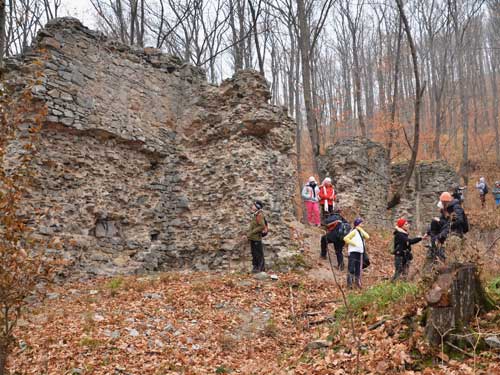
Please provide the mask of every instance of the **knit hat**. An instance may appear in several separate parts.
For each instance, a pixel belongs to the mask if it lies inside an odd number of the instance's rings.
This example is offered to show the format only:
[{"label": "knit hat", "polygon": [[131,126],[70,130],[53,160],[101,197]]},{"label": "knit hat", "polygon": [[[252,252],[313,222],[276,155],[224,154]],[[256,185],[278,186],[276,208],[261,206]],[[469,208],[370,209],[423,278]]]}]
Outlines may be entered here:
[{"label": "knit hat", "polygon": [[255,207],[259,210],[261,210],[263,207],[263,203],[260,201],[258,200],[254,202]]},{"label": "knit hat", "polygon": [[332,183],[331,178],[327,177],[323,180],[323,184],[327,183],[331,184]]},{"label": "knit hat", "polygon": [[314,176],[310,176],[308,180],[309,183],[313,182],[317,182],[316,181]]},{"label": "knit hat", "polygon": [[407,223],[409,222],[406,219],[402,218],[400,218],[397,222],[397,226],[401,228]]},{"label": "knit hat", "polygon": [[354,227],[355,227],[361,224],[363,221],[362,219],[358,217],[358,218],[355,219],[353,225],[354,223]]},{"label": "knit hat", "polygon": [[445,202],[451,202],[453,199],[450,193],[448,192],[443,192],[440,196],[440,201]]}]

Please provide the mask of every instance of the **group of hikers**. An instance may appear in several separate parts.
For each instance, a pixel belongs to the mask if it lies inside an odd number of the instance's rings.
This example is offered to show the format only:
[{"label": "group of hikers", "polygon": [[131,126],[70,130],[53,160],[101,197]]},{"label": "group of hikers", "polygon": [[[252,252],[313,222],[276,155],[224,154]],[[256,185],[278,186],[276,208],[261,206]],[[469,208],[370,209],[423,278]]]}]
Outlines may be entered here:
[{"label": "group of hikers", "polygon": [[[478,183],[476,183],[476,188],[479,192],[480,199],[482,208],[485,208],[486,201],[486,197],[489,192],[489,189],[486,181],[484,177],[481,177]],[[500,208],[500,181],[496,181],[495,186],[492,191],[492,194],[495,201],[495,205],[497,209]]]},{"label": "group of hikers", "polygon": [[[303,187],[301,195],[305,203],[308,223],[313,226],[326,227],[326,233],[320,238],[320,257],[327,260],[328,250],[328,244],[333,244],[337,262],[337,268],[341,271],[345,269],[343,249],[346,244],[348,257],[347,272],[347,284],[349,288],[356,287],[361,289],[362,270],[370,264],[366,249],[365,241],[369,240],[370,236],[362,227],[363,219],[358,217],[354,220],[352,226],[342,215],[342,210],[337,204],[337,196],[331,179],[327,176],[319,186],[315,178],[311,176]],[[469,228],[467,217],[462,206],[464,200],[463,193],[465,188],[454,184],[449,191],[442,192],[437,203],[439,214],[432,219],[424,235],[410,237],[410,222],[404,218],[399,218],[395,224],[393,243],[391,247],[391,253],[394,257],[394,273],[392,281],[407,277],[411,262],[413,258],[411,246],[425,239],[429,239],[427,258],[427,264],[434,264],[438,262],[444,262],[446,258],[444,244],[449,238],[457,238],[461,240]],[[265,266],[262,242],[262,238],[267,235],[267,222],[263,213],[263,202],[255,201],[251,205],[252,219],[246,238],[250,241],[253,268],[252,272],[256,273],[265,271]],[[488,191],[485,180],[482,176],[476,187],[480,190],[481,203]],[[492,192],[495,198],[496,206],[500,206],[500,181],[497,181]]]},{"label": "group of hikers", "polygon": [[[456,236],[460,238],[468,231],[468,221],[462,206],[464,188],[457,186],[452,189],[452,193],[446,191],[441,194],[438,202],[439,216],[434,217],[429,225],[425,234],[410,238],[410,222],[404,218],[399,218],[395,224],[393,242],[390,253],[394,255],[394,273],[392,282],[408,275],[410,264],[413,258],[411,246],[425,239],[430,238],[427,257],[429,264],[445,260],[444,243],[451,236]],[[347,272],[347,284],[350,289],[354,286],[361,288],[361,278],[362,270],[369,265],[369,259],[366,253],[365,241],[370,238],[368,234],[362,227],[363,220],[359,218],[355,219],[352,226],[342,215],[342,210],[337,206],[335,200],[336,194],[330,178],[326,178],[319,187],[319,192],[325,186],[331,187],[333,200],[328,210],[326,204],[323,210],[326,233],[320,238],[320,258],[326,259],[328,252],[328,244],[332,243],[335,250],[338,270],[344,271],[343,247],[347,244],[348,261]],[[306,203],[308,222],[312,225],[317,225],[309,211],[313,206],[311,202],[321,206],[323,197],[320,193],[317,198],[311,195],[311,191],[315,188],[315,179],[311,176],[302,191],[302,197]]]}]

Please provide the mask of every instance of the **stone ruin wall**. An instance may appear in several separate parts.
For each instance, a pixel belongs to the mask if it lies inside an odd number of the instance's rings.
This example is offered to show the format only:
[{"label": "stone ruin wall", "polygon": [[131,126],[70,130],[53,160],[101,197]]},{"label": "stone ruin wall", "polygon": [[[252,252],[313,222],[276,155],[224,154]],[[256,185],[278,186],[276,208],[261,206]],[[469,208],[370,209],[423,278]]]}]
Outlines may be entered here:
[{"label": "stone ruin wall", "polygon": [[[140,49],[123,45],[83,26],[78,20],[66,18],[52,21],[39,34],[33,46],[23,56],[7,60],[4,81],[19,97],[33,76],[36,80],[31,89],[34,104],[46,106],[48,111],[36,144],[38,155],[34,163],[35,179],[27,209],[43,214],[36,231],[62,246],[65,257],[73,261],[78,269],[97,275],[190,267],[197,269],[248,267],[249,251],[247,242],[240,240],[250,220],[248,212],[251,201],[258,197],[265,202],[271,234],[266,241],[266,260],[272,263],[276,259],[293,255],[295,224],[293,197],[296,193],[296,163],[294,125],[282,108],[268,104],[270,94],[265,80],[256,71],[241,71],[218,87],[208,84],[202,71],[151,48]],[[19,129],[16,140],[10,144],[6,166],[13,167],[32,123],[28,116]]]},{"label": "stone ruin wall", "polygon": [[393,226],[395,221],[400,217],[405,217],[414,223],[414,230],[423,231],[433,217],[439,215],[437,204],[441,192],[449,189],[452,184],[458,182],[459,178],[455,171],[444,161],[420,162],[417,165],[400,204],[390,211],[386,210],[386,205],[392,193],[397,187],[406,172],[408,163],[395,164],[389,165],[385,148],[380,144],[361,138],[354,138],[340,141],[328,149],[325,156],[321,157],[319,163],[321,176],[330,176],[338,192],[340,206],[344,208],[355,207],[355,211],[369,223],[376,226],[384,227]]},{"label": "stone ruin wall", "polygon": [[328,148],[325,155],[319,158],[320,176],[330,176],[335,187],[340,207],[344,208],[353,208],[356,213],[367,220],[367,225],[374,225],[386,226],[390,225],[389,220],[386,216],[387,188],[390,184],[390,174],[385,149],[379,144],[366,139],[358,138],[351,138],[339,142]]}]

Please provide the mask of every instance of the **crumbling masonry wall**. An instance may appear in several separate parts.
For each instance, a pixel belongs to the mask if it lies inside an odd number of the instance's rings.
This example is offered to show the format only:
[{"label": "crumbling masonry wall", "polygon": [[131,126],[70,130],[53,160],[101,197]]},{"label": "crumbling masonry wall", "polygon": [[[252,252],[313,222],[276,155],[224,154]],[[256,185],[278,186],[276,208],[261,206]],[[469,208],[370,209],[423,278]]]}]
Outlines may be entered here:
[{"label": "crumbling masonry wall", "polygon": [[[38,235],[50,236],[77,268],[93,274],[113,274],[188,267],[199,269],[240,267],[249,257],[248,243],[241,239],[250,219],[248,212],[250,202],[257,198],[264,201],[272,233],[266,241],[266,260],[271,261],[294,254],[293,232],[295,223],[293,201],[296,177],[296,155],[293,123],[282,108],[268,104],[270,94],[265,80],[254,70],[241,71],[218,87],[208,84],[203,71],[152,48],[140,49],[126,46],[88,29],[75,19],[63,18],[51,22],[39,34],[31,49],[22,56],[7,60],[4,82],[18,96],[29,89],[35,102],[48,108],[36,146],[39,154],[33,164],[35,178],[25,210],[43,214],[36,228]],[[4,166],[11,169],[21,152],[21,140],[32,124],[28,117],[11,144]]]}]

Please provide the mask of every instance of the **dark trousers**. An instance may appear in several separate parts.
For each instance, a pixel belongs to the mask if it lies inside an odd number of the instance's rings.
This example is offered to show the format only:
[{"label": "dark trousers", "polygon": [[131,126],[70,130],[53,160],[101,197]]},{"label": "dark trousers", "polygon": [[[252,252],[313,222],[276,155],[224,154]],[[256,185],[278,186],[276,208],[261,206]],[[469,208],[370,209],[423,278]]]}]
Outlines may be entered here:
[{"label": "dark trousers", "polygon": [[343,251],[344,241],[338,241],[338,239],[334,238],[333,232],[330,232],[325,235],[321,237],[321,257],[325,258],[327,254],[328,243],[333,243],[334,245],[337,260],[337,264],[340,270],[344,269]]},{"label": "dark trousers", "polygon": [[362,258],[363,254],[358,252],[351,252],[348,256],[348,267],[347,284],[349,288],[352,288],[353,282],[357,287],[361,288],[361,278]]},{"label": "dark trousers", "polygon": [[397,280],[402,276],[406,278],[408,274],[410,264],[411,260],[407,257],[403,255],[395,255],[395,273],[392,279],[392,281],[396,281]]},{"label": "dark trousers", "polygon": [[253,267],[252,272],[256,273],[265,271],[265,263],[263,251],[263,246],[262,241],[255,241],[251,240],[250,243],[251,247],[252,259],[252,265]]}]

